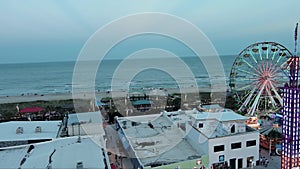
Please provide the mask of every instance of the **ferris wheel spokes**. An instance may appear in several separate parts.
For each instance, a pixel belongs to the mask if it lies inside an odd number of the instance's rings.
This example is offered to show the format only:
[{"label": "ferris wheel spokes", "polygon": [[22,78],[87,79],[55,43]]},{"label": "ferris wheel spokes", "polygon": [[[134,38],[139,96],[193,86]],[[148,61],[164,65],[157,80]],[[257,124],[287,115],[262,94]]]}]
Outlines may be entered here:
[{"label": "ferris wheel spokes", "polygon": [[238,91],[242,91],[248,89],[246,88],[250,88],[253,84],[249,84],[247,85],[246,85],[238,89]]},{"label": "ferris wheel spokes", "polygon": [[258,88],[253,88],[249,94],[248,94],[247,98],[246,98],[244,103],[243,103],[241,107],[240,105],[239,111],[241,111],[245,106],[246,108],[249,102],[250,102],[252,97],[254,93],[257,89]]},{"label": "ferris wheel spokes", "polygon": [[276,89],[273,85],[272,83],[271,86],[273,90],[273,91],[275,94],[275,95],[278,100],[281,106],[282,105],[283,105],[282,97],[279,95]]},{"label": "ferris wheel spokes", "polygon": [[276,105],[276,102],[272,96],[271,91],[269,90],[267,91],[270,99],[270,101],[273,107]]},{"label": "ferris wheel spokes", "polygon": [[252,73],[248,71],[238,68],[238,70],[248,74],[250,75],[254,75],[258,77],[259,77],[259,75],[255,73]]},{"label": "ferris wheel spokes", "polygon": [[267,112],[271,110],[275,110],[282,105],[282,100],[279,91],[278,86],[283,86],[288,79],[288,76],[285,75],[288,74],[288,69],[289,59],[292,55],[285,47],[275,42],[261,42],[250,45],[241,52],[239,54],[235,60],[230,73],[230,83],[231,92],[235,93],[237,101],[240,105],[239,110],[248,110],[248,115],[254,115],[255,111],[259,110],[259,112]]},{"label": "ferris wheel spokes", "polygon": [[255,61],[256,65],[258,63],[253,54],[251,50],[250,52],[251,58]]},{"label": "ferris wheel spokes", "polygon": [[264,82],[264,85],[263,83],[262,88],[260,88],[259,92],[255,98],[254,102],[250,108],[250,113],[248,113],[252,116],[253,116],[255,111],[257,108],[257,106],[259,102],[260,97],[262,93],[262,91],[263,91],[266,84],[266,82]]}]

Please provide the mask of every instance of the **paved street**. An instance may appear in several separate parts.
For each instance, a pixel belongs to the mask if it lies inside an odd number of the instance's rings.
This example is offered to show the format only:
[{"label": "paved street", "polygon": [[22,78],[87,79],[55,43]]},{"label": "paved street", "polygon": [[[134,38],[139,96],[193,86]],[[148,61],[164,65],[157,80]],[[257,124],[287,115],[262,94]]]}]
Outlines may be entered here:
[{"label": "paved street", "polygon": [[[269,163],[267,167],[262,165],[259,165],[252,168],[254,169],[280,169],[281,167],[281,157],[279,156],[272,156],[270,157],[268,150],[262,149],[260,155],[262,157],[266,157],[264,158],[268,159]],[[249,169],[251,168],[246,168]]]},{"label": "paved street", "polygon": [[131,161],[126,154],[125,150],[124,150],[122,145],[121,140],[120,140],[116,130],[115,129],[114,125],[106,125],[105,131],[107,139],[106,143],[107,145],[107,151],[111,152],[111,155],[109,155],[110,163],[116,165],[116,168],[119,169],[132,169],[133,167],[131,163]]}]

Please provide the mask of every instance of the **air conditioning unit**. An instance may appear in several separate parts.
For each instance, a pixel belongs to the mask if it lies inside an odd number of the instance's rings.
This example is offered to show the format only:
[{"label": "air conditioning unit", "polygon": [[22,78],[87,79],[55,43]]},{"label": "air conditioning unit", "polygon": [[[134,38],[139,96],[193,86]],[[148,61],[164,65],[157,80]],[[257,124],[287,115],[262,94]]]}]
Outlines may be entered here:
[{"label": "air conditioning unit", "polygon": [[78,163],[77,161],[76,168],[77,169],[83,169],[83,163],[84,162],[80,161]]},{"label": "air conditioning unit", "polygon": [[41,130],[41,126],[36,126],[35,131],[35,133],[41,133],[42,129]]},{"label": "air conditioning unit", "polygon": [[16,130],[16,134],[23,134],[23,127],[18,127]]}]

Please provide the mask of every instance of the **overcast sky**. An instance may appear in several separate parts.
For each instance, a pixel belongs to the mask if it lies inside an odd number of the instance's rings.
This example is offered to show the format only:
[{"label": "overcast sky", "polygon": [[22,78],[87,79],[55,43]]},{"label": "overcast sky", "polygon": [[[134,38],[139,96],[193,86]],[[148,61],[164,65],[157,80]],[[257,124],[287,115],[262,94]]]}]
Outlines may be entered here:
[{"label": "overcast sky", "polygon": [[246,47],[253,43],[263,41],[276,41],[287,47],[291,51],[293,51],[293,40],[295,24],[300,21],[300,0],[263,0],[216,0],[212,1],[192,0],[172,0],[168,1],[164,0],[128,0],[108,1],[98,0],[92,1],[36,0],[17,1],[15,0],[0,0],[0,63],[39,62],[76,60],[81,49],[90,36],[103,26],[121,17],[138,13],[147,12],[159,12],[171,14],[187,20],[195,25],[206,34],[220,55],[226,55],[237,54]]}]

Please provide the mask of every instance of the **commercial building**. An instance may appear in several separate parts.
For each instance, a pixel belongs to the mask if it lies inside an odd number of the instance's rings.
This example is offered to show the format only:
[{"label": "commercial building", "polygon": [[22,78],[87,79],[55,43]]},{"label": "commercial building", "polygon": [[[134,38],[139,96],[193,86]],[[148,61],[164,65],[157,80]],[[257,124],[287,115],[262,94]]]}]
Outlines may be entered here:
[{"label": "commercial building", "polygon": [[0,139],[0,145],[4,145],[0,149],[0,168],[20,168],[44,168],[48,169],[55,168],[76,168],[78,169],[89,168],[110,169],[110,162],[107,153],[104,137],[105,133],[102,126],[102,118],[100,112],[88,112],[86,113],[70,114],[61,121],[16,121],[0,123],[1,134]]},{"label": "commercial building", "polygon": [[124,147],[129,153],[134,160],[135,166],[140,168],[151,167],[162,165],[167,165],[184,161],[192,160],[196,161],[200,160],[202,165],[206,168],[211,167],[220,167],[231,166],[231,168],[244,168],[254,166],[259,158],[259,132],[245,125],[247,118],[236,113],[229,109],[219,108],[211,112],[207,111],[189,110],[181,110],[174,112],[163,112],[158,115],[153,115],[129,117],[116,118],[116,123],[118,132]]},{"label": "commercial building", "polygon": [[11,122],[6,122],[0,123],[0,148],[2,147],[6,147],[20,145],[34,143],[46,141],[49,141],[56,138],[58,136],[58,132],[61,126],[61,121],[9,121]]},{"label": "commercial building", "polygon": [[138,168],[153,167],[173,163],[190,159],[196,159],[201,158],[201,154],[200,154],[189,144],[185,138],[185,132],[180,129],[176,126],[174,126],[173,122],[167,117],[160,115],[147,115],[143,116],[138,116],[125,118],[125,117],[116,118],[116,127],[120,138],[124,147],[127,152],[128,156],[132,159],[132,163],[134,167]]},{"label": "commercial building", "polygon": [[80,138],[82,139],[78,143],[78,137],[70,137],[62,138],[47,142],[39,143],[8,148],[0,152],[0,158],[1,164],[0,168],[12,169],[21,168],[19,169],[28,168],[44,168],[48,169],[57,168],[73,168],[80,169],[87,168],[110,169],[108,157],[105,147],[101,147],[99,142],[95,142],[100,139],[95,137],[96,136],[90,137],[85,136]]},{"label": "commercial building", "polygon": [[245,122],[247,118],[236,113],[229,109],[221,109],[214,112],[196,112],[195,110],[187,112],[192,118],[191,120],[193,125],[189,131],[188,130],[189,134],[187,134],[188,139],[193,145],[198,147],[202,151],[208,155],[209,167],[213,166],[216,168],[223,166],[229,166],[234,169],[235,168],[242,168],[251,167],[256,164],[256,161],[259,160],[259,132],[252,128],[247,126]]}]

